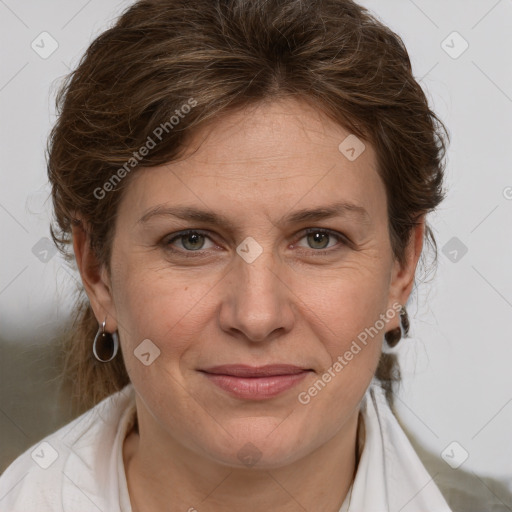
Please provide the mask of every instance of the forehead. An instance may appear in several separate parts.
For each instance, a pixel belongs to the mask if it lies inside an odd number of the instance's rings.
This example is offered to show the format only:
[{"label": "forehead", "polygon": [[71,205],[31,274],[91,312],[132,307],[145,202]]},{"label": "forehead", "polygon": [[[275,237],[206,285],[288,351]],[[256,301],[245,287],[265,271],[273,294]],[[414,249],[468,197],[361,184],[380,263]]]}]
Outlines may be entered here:
[{"label": "forehead", "polygon": [[[189,147],[183,159],[191,159],[193,163],[202,162],[206,164],[222,164],[231,167],[241,164],[252,166],[256,172],[265,170],[273,160],[278,168],[281,161],[316,159],[322,154],[334,164],[341,162],[340,144],[350,135],[349,131],[304,100],[290,99],[281,100],[250,105],[241,110],[230,113],[210,122],[199,130],[189,142]],[[373,149],[365,143],[366,164],[373,159]]]},{"label": "forehead", "polygon": [[187,150],[180,159],[158,167],[137,170],[125,193],[124,203],[129,203],[139,213],[158,204],[186,203],[226,210],[244,208],[254,211],[281,214],[277,210],[289,210],[294,205],[301,208],[309,206],[315,207],[343,200],[360,204],[370,211],[385,208],[385,190],[377,171],[374,149],[369,143],[359,140],[345,128],[332,120],[306,102],[289,99],[247,107],[214,120],[195,132],[188,142]]}]

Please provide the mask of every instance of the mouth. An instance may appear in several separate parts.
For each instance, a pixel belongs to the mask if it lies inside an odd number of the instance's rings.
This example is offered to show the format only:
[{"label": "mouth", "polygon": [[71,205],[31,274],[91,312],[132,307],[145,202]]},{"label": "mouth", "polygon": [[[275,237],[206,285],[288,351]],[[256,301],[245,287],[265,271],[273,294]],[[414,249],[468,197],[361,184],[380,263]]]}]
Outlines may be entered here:
[{"label": "mouth", "polygon": [[314,371],[293,365],[281,364],[274,364],[258,367],[254,367],[246,365],[222,365],[200,370],[210,382],[231,395],[244,400],[265,400],[276,396],[292,388]]}]

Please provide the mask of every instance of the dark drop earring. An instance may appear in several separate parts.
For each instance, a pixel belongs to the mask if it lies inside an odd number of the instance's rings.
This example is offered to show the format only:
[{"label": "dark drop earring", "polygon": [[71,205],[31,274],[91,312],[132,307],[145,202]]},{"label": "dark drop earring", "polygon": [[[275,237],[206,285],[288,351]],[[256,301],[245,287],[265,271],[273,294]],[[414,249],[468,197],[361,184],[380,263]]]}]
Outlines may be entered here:
[{"label": "dark drop earring", "polygon": [[408,335],[410,324],[408,315],[405,306],[401,306],[400,311],[400,326],[393,329],[385,333],[385,339],[387,343],[390,348],[394,348],[398,344],[402,337],[407,337]]}]

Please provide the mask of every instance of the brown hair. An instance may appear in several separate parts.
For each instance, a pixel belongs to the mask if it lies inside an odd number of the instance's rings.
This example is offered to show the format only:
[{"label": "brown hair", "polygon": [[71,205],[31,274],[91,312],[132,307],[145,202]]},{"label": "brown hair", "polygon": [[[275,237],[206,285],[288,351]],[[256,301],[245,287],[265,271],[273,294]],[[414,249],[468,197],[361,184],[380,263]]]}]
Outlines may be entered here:
[{"label": "brown hair", "polygon": [[[48,171],[55,213],[51,236],[68,261],[73,261],[71,227],[80,214],[89,233],[91,247],[110,272],[110,251],[117,208],[122,194],[140,160],[131,160],[159,126],[166,126],[165,135],[140,161],[145,168],[176,160],[186,146],[185,142],[200,124],[250,104],[286,97],[302,98],[360,138],[370,142],[376,150],[379,172],[386,186],[391,242],[395,258],[404,262],[404,249],[420,216],[433,210],[442,200],[443,161],[449,133],[430,108],[421,86],[413,77],[410,60],[402,40],[364,8],[348,0],[140,0],[126,10],[114,25],[95,39],[57,94],[56,103],[59,116],[48,141]],[[98,324],[82,288],[78,296],[73,326],[66,341],[66,374],[73,380],[74,396],[83,410],[130,382],[121,357],[105,365],[94,360],[91,348]],[[376,374],[391,399],[392,383],[400,379],[395,355],[383,353]],[[98,199],[99,191],[116,174],[124,177]],[[183,104],[195,104],[176,124],[168,122],[172,115],[182,113]],[[425,240],[436,250],[431,229],[427,226]]]}]

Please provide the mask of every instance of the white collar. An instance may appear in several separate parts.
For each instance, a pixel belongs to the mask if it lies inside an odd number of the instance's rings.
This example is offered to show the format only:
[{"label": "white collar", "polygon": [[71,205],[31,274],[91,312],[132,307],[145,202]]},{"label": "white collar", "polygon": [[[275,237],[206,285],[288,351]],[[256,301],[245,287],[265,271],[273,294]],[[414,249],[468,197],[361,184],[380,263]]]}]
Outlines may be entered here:
[{"label": "white collar", "polygon": [[365,426],[365,443],[353,484],[339,512],[452,512],[431,476],[426,470],[391,410],[386,400],[384,391],[374,378],[361,403],[361,409]]}]

